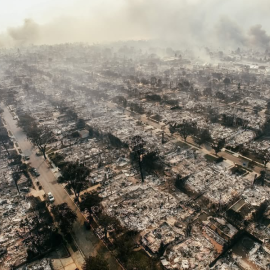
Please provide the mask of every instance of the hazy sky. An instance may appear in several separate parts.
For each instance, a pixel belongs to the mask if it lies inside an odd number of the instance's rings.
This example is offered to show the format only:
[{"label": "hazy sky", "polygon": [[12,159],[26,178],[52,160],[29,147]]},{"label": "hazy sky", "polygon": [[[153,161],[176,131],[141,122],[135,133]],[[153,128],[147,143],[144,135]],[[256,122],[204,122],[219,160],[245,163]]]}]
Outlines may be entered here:
[{"label": "hazy sky", "polygon": [[132,39],[157,38],[168,40],[172,39],[182,43],[205,43],[236,46],[240,44],[255,44],[258,36],[260,46],[270,41],[268,34],[270,25],[270,0],[0,0],[0,47],[7,44],[52,43],[79,41],[97,42]]},{"label": "hazy sky", "polygon": [[102,5],[103,0],[91,0],[87,1],[75,0],[0,0],[0,31],[5,31],[9,27],[13,27],[21,25],[25,18],[30,18],[40,24],[47,23],[56,18],[60,16],[74,16],[78,17],[91,15],[91,7],[95,8],[94,7],[98,5]]}]

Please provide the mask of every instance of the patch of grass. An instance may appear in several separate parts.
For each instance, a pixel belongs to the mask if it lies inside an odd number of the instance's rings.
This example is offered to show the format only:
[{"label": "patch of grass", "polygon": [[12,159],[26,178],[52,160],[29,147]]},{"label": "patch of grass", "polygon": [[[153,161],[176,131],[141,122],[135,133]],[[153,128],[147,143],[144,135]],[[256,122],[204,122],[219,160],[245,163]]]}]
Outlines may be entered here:
[{"label": "patch of grass", "polygon": [[66,185],[65,187],[66,192],[67,191],[70,196],[74,195],[73,194],[73,193]]},{"label": "patch of grass", "polygon": [[179,141],[178,140],[175,144],[176,146],[180,146],[182,150],[183,149],[187,149],[191,147],[187,144],[183,142]]},{"label": "patch of grass", "polygon": [[231,170],[233,174],[240,175],[242,175],[246,173],[246,171],[242,166],[236,165],[231,169]]},{"label": "patch of grass", "polygon": [[48,155],[52,162],[57,166],[59,166],[60,163],[63,162],[64,158],[64,156],[58,153],[52,153]]},{"label": "patch of grass", "polygon": [[218,159],[218,158],[208,154],[204,155],[204,156],[208,162],[211,162],[216,163]]},{"label": "patch of grass", "polygon": [[132,251],[130,255],[127,264],[126,262],[126,266],[128,270],[137,269],[161,270],[162,269],[160,263],[156,260],[153,258],[148,257],[146,253],[142,250],[138,250],[140,251]]}]

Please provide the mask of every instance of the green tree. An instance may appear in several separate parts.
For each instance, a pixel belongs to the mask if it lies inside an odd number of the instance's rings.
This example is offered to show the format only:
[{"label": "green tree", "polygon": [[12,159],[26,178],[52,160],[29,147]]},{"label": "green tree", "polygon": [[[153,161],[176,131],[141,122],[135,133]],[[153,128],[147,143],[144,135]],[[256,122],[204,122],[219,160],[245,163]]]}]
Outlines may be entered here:
[{"label": "green tree", "polygon": [[221,151],[222,147],[223,149],[225,145],[225,139],[220,139],[212,143],[211,147],[214,149],[216,156],[217,154],[217,153]]},{"label": "green tree", "polygon": [[59,226],[64,234],[71,231],[74,223],[77,219],[77,215],[76,214],[67,204],[68,203],[61,203],[63,204],[55,205],[52,208],[52,212],[54,216],[56,221],[59,223]]},{"label": "green tree", "polygon": [[102,214],[99,218],[99,223],[104,229],[105,238],[107,239],[107,237],[108,227],[111,226],[117,231],[121,228],[121,226],[118,220],[114,217],[109,216],[105,214]]},{"label": "green tree", "polygon": [[157,264],[153,258],[149,258],[146,254],[144,254],[141,252],[134,252],[129,258],[127,264],[127,270],[142,270],[140,269],[147,270],[155,270],[160,269],[155,265]]},{"label": "green tree", "polygon": [[266,149],[264,150],[262,150],[258,151],[258,155],[257,153],[258,158],[262,161],[263,165],[266,167],[270,160],[270,152]]},{"label": "green tree", "polygon": [[84,189],[83,188],[87,181],[87,176],[88,176],[90,172],[89,168],[86,167],[82,164],[69,162],[67,165],[62,168],[62,176],[58,178],[58,181],[64,183],[62,182],[67,183],[67,187],[71,189],[74,193],[77,201],[79,201],[80,192]]},{"label": "green tree", "polygon": [[128,231],[123,234],[115,239],[114,244],[117,252],[117,256],[120,260],[121,261],[126,264],[131,256],[136,245],[136,238],[138,237],[138,233],[135,231]]},{"label": "green tree", "polygon": [[83,211],[86,209],[91,213],[91,207],[95,206],[99,206],[102,199],[98,194],[99,193],[84,193],[81,197],[80,206],[80,210]]},{"label": "green tree", "polygon": [[192,122],[184,120],[181,124],[178,124],[177,129],[178,132],[181,137],[186,141],[188,136],[196,134],[197,126],[198,125],[194,122]]},{"label": "green tree", "polygon": [[204,143],[213,141],[212,140],[212,138],[210,133],[208,129],[200,129],[198,132],[197,137],[196,135],[195,140],[198,145],[202,145]]},{"label": "green tree", "polygon": [[158,151],[152,150],[154,151],[150,151],[143,155],[142,159],[142,163],[143,163],[145,169],[150,172],[155,170],[160,171],[162,171],[164,168],[164,164],[162,163],[158,153]]},{"label": "green tree", "polygon": [[85,259],[85,263],[83,265],[82,269],[85,270],[108,270],[110,269],[107,260],[103,258],[99,255],[95,256],[97,257],[91,257],[91,256]]}]

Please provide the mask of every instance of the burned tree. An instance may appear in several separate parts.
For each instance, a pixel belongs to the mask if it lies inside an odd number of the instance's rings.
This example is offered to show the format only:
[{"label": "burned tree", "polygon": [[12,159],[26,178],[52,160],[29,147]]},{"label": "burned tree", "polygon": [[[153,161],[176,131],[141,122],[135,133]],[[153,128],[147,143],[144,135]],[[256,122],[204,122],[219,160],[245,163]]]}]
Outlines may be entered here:
[{"label": "burned tree", "polygon": [[225,89],[226,90],[228,86],[231,82],[231,81],[227,76],[223,81]]},{"label": "burned tree", "polygon": [[144,182],[144,179],[142,165],[142,160],[143,156],[145,153],[145,141],[138,135],[136,136],[134,136],[131,141],[130,146],[131,153],[134,154],[136,159],[137,159],[140,171],[141,177],[142,182]]},{"label": "burned tree", "polygon": [[69,120],[76,121],[77,121],[78,117],[77,113],[72,109],[70,108],[71,109],[67,109],[65,113]]},{"label": "burned tree", "polygon": [[19,120],[17,125],[24,130],[28,139],[37,147],[43,155],[45,159],[47,159],[46,154],[46,152],[47,144],[51,142],[53,138],[53,134],[47,127],[43,126],[38,126],[38,125],[35,120],[31,115],[27,114],[24,114],[19,116]]},{"label": "burned tree", "polygon": [[149,172],[157,171],[162,172],[164,168],[164,164],[160,158],[159,156],[159,152],[156,150],[150,150],[142,156],[142,162],[144,166],[144,169]]},{"label": "burned tree", "polygon": [[110,144],[114,147],[119,148],[128,148],[128,146],[125,142],[121,141],[118,137],[114,136],[113,134],[109,132],[110,133],[107,133],[108,140]]},{"label": "burned tree", "polygon": [[152,86],[156,85],[157,81],[157,78],[154,76],[152,76],[151,79],[151,84]]},{"label": "burned tree", "polygon": [[121,106],[125,108],[126,106],[127,108],[127,99],[123,96],[117,96],[113,98],[113,102],[114,102]]},{"label": "burned tree", "polygon": [[201,146],[203,144],[207,142],[211,142],[212,140],[211,134],[210,133],[208,129],[200,129],[199,131],[198,129],[198,133],[196,137],[195,136],[195,141],[197,144]]},{"label": "burned tree", "polygon": [[28,130],[26,134],[28,139],[40,150],[44,157],[44,159],[47,159],[46,154],[47,144],[50,143],[53,138],[53,135],[51,131],[46,127],[42,126],[43,127],[37,127],[39,126],[35,125]]},{"label": "burned tree", "polygon": [[76,124],[77,129],[79,129],[80,130],[85,128],[86,124],[84,119],[80,118],[79,118]]},{"label": "burned tree", "polygon": [[208,87],[204,89],[203,94],[205,96],[210,96],[211,98],[212,94],[212,88],[210,87]]}]

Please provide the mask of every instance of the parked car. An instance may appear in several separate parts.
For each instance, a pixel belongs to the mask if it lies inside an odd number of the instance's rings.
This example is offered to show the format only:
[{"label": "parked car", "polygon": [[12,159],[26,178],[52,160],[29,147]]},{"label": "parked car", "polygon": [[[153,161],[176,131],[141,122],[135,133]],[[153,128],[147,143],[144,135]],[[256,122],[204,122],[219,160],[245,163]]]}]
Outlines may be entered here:
[{"label": "parked car", "polygon": [[29,156],[25,155],[22,156],[23,160],[29,160],[31,158]]},{"label": "parked car", "polygon": [[30,172],[31,174],[36,177],[40,176],[40,173],[36,170],[38,169],[32,168],[31,167]]},{"label": "parked car", "polygon": [[51,192],[48,192],[48,199],[50,202],[54,202],[55,199],[54,198]]},{"label": "parked car", "polygon": [[34,168],[34,172],[37,177],[40,176],[40,173],[35,169]]},{"label": "parked car", "polygon": [[25,193],[29,192],[29,188],[27,187],[23,187],[19,190],[22,192],[27,192]]}]

